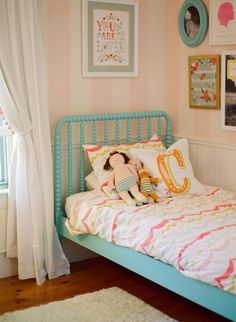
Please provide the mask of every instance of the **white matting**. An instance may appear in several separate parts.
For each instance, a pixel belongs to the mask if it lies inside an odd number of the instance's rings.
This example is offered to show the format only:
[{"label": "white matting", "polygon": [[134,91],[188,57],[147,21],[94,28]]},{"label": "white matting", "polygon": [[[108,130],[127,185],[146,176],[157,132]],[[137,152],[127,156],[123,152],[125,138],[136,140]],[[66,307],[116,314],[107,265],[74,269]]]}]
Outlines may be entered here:
[{"label": "white matting", "polygon": [[136,297],[117,287],[113,287],[91,293],[83,294],[70,299],[50,303],[36,307],[4,314],[5,315],[0,316],[0,322],[48,322],[61,322],[59,321],[68,322],[120,322],[172,322],[176,321],[142,301]]}]

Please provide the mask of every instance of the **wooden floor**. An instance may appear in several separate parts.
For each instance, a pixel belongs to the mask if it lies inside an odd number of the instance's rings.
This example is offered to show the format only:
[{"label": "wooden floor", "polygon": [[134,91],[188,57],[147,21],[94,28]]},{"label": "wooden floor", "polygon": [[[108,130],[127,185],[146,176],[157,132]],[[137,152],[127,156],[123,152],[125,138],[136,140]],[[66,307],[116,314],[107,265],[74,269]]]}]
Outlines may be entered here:
[{"label": "wooden floor", "polygon": [[101,257],[91,259],[71,265],[71,274],[48,281],[41,286],[37,286],[34,280],[29,280],[21,281],[14,277],[4,279],[0,279],[0,314],[7,312],[21,309],[71,297],[81,294],[114,286],[117,286],[136,296],[165,313],[181,322],[222,322],[227,320],[183,298],[124,268]]}]

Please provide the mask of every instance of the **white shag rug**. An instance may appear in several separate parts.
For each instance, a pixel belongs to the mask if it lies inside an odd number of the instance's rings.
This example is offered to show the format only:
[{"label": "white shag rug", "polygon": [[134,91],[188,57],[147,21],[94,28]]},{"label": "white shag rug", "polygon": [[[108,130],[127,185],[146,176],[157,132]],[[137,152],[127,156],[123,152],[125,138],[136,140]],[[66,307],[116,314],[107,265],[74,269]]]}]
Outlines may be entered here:
[{"label": "white shag rug", "polygon": [[0,318],[0,322],[65,322],[148,322],[172,322],[176,321],[136,297],[117,287],[113,287],[90,293],[84,294],[65,300],[53,302],[43,305],[26,309],[3,314]]}]

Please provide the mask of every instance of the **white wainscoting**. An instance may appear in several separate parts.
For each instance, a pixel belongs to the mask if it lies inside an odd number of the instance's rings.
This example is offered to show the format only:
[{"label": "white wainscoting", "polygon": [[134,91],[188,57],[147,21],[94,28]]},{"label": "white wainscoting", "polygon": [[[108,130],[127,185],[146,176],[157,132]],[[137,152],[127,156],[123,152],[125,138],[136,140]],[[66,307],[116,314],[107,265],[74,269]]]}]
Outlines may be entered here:
[{"label": "white wainscoting", "polygon": [[[225,144],[196,139],[194,138],[187,138],[189,145],[189,153],[194,172],[195,175],[200,182],[210,185],[219,186],[227,190],[236,192],[236,170],[235,172],[236,164],[236,144]],[[174,136],[174,138],[176,141],[182,138],[179,136]]]}]

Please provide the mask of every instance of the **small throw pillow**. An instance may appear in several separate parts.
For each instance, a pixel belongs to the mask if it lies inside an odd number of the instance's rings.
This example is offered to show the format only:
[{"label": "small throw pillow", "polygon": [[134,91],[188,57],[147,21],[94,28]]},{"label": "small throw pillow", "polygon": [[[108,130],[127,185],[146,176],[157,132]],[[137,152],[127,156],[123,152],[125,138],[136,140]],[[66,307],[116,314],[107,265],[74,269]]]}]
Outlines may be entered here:
[{"label": "small throw pillow", "polygon": [[111,152],[117,151],[126,153],[128,157],[132,157],[131,152],[130,154],[130,149],[134,148],[139,149],[154,149],[156,151],[162,152],[166,150],[164,146],[159,137],[155,135],[148,141],[144,143],[124,144],[109,146],[86,145],[83,146],[88,155],[91,165],[98,180],[100,184],[100,186],[104,186],[107,180],[109,173],[110,172],[103,169],[103,168],[106,161],[110,155]]},{"label": "small throw pillow", "polygon": [[100,189],[100,186],[96,176],[93,170],[92,172],[85,177],[86,190],[89,191],[93,190],[97,190]]},{"label": "small throw pillow", "polygon": [[160,179],[160,183],[155,188],[157,194],[162,197],[167,196],[186,194],[201,194],[207,192],[203,186],[194,176],[194,175],[191,163],[189,159],[188,147],[188,143],[186,139],[182,139],[170,146],[165,152],[161,153],[152,150],[134,149],[131,150],[132,155],[140,160],[153,177],[157,177]]}]

